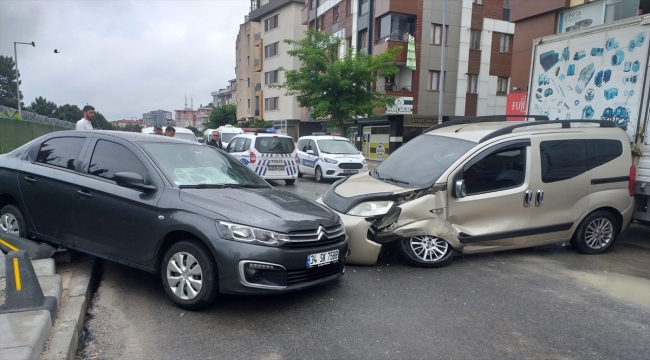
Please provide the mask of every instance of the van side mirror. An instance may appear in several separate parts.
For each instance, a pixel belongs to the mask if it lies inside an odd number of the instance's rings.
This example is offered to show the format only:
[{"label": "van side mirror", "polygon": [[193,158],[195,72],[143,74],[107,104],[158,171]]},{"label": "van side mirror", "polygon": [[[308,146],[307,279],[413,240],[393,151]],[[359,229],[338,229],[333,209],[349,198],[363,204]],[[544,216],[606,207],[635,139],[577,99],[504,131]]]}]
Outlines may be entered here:
[{"label": "van side mirror", "polygon": [[114,174],[114,179],[117,185],[123,187],[130,188],[142,191],[146,193],[149,193],[157,191],[157,188],[153,185],[145,184],[144,180],[140,174],[129,172],[119,172]]},{"label": "van side mirror", "polygon": [[307,153],[309,155],[314,155],[315,154],[313,150],[307,150],[306,154]]},{"label": "van side mirror", "polygon": [[460,179],[455,181],[454,186],[454,197],[457,198],[464,198],[466,195],[466,188],[464,179]]}]

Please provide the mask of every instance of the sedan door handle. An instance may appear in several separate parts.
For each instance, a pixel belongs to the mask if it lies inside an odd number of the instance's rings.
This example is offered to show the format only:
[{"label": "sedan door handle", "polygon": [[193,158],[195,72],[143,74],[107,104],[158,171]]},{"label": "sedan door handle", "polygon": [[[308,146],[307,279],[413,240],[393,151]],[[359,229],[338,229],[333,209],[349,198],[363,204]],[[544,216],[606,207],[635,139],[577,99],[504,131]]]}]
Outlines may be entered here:
[{"label": "sedan door handle", "polygon": [[30,176],[26,176],[25,178],[24,176],[24,179],[27,183],[32,184],[33,184],[37,181],[36,180],[34,177]]},{"label": "sedan door handle", "polygon": [[532,202],[533,195],[531,190],[527,190],[525,193],[524,200],[524,207],[528,208],[529,207],[531,206]]},{"label": "sedan door handle", "polygon": [[78,190],[77,192],[80,197],[83,198],[92,198],[92,196],[88,191],[84,190]]},{"label": "sedan door handle", "polygon": [[542,205],[543,204],[544,196],[544,191],[542,190],[538,190],[536,196],[536,207],[538,207]]}]

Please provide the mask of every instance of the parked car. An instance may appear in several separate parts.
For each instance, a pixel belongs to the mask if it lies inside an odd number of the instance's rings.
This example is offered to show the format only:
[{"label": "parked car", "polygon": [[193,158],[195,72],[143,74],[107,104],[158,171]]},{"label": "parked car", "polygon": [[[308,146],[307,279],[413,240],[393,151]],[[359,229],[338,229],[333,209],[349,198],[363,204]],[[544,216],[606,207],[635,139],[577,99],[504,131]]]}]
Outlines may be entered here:
[{"label": "parked car", "polygon": [[276,190],[254,172],[221,150],[173,138],[115,131],[60,131],[43,136],[5,155],[0,155],[0,223],[5,224],[2,229],[23,237],[80,251],[160,275],[167,295],[179,306],[188,309],[199,309],[210,305],[219,293],[244,294],[273,294],[301,289],[331,281],[343,275],[348,243],[340,217],[326,207],[291,193]]},{"label": "parked car", "polygon": [[[191,130],[184,128],[179,127],[175,127],[175,133],[174,138],[176,138],[197,143],[199,142],[195,135]],[[141,133],[146,134],[154,134],[154,128],[152,127],[148,127],[142,129]]]},{"label": "parked car", "polygon": [[578,252],[589,254],[598,254],[607,251],[621,231],[629,225],[633,209],[633,168],[629,141],[624,131],[605,121],[560,121],[484,122],[492,117],[454,120],[438,125],[400,147],[371,172],[351,176],[334,184],[319,201],[338,212],[343,219],[350,242],[350,253],[347,262],[353,264],[375,264],[384,244],[395,242],[403,258],[415,266],[436,267],[449,265],[455,253],[468,254],[522,248],[569,241]]},{"label": "parked car", "polygon": [[302,177],[303,174],[314,175],[317,181],[321,182],[325,179],[337,179],[368,170],[367,162],[365,158],[347,138],[328,135],[318,135],[314,136],[306,136],[299,138],[297,145],[297,152],[299,160],[299,169],[298,178]]},{"label": "parked car", "polygon": [[268,180],[284,180],[287,185],[293,184],[298,175],[297,163],[298,159],[293,139],[287,135],[263,133],[244,133],[235,136],[226,149],[227,152],[261,177]]}]

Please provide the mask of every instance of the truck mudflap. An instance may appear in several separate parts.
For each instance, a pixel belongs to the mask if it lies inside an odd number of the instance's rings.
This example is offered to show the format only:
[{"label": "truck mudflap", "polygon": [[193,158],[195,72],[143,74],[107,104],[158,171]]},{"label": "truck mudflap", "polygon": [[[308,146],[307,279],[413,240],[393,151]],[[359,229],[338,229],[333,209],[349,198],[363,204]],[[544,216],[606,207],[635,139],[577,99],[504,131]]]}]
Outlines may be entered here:
[{"label": "truck mudflap", "polygon": [[641,221],[650,226],[650,183],[637,181],[635,185],[634,192],[635,202],[633,214],[633,220]]}]

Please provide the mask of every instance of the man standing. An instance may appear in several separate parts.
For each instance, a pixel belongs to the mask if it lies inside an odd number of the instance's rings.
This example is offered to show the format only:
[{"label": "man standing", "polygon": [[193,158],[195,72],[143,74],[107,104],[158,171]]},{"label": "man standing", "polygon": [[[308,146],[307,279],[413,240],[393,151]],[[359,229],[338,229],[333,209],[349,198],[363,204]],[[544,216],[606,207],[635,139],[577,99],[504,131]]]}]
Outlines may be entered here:
[{"label": "man standing", "polygon": [[163,130],[161,125],[160,124],[156,124],[154,127],[154,134],[157,135],[163,135]]},{"label": "man standing", "polygon": [[171,126],[168,126],[165,130],[165,136],[172,137],[174,137],[175,133],[175,128]]},{"label": "man standing", "polygon": [[206,144],[206,145],[214,147],[221,149],[223,149],[223,147],[222,143],[220,139],[220,135],[219,131],[213,131],[212,133],[212,137]]},{"label": "man standing", "polygon": [[91,122],[95,115],[95,109],[93,106],[87,105],[83,107],[83,118],[79,120],[76,124],[76,130],[89,131],[93,130],[93,127]]}]

